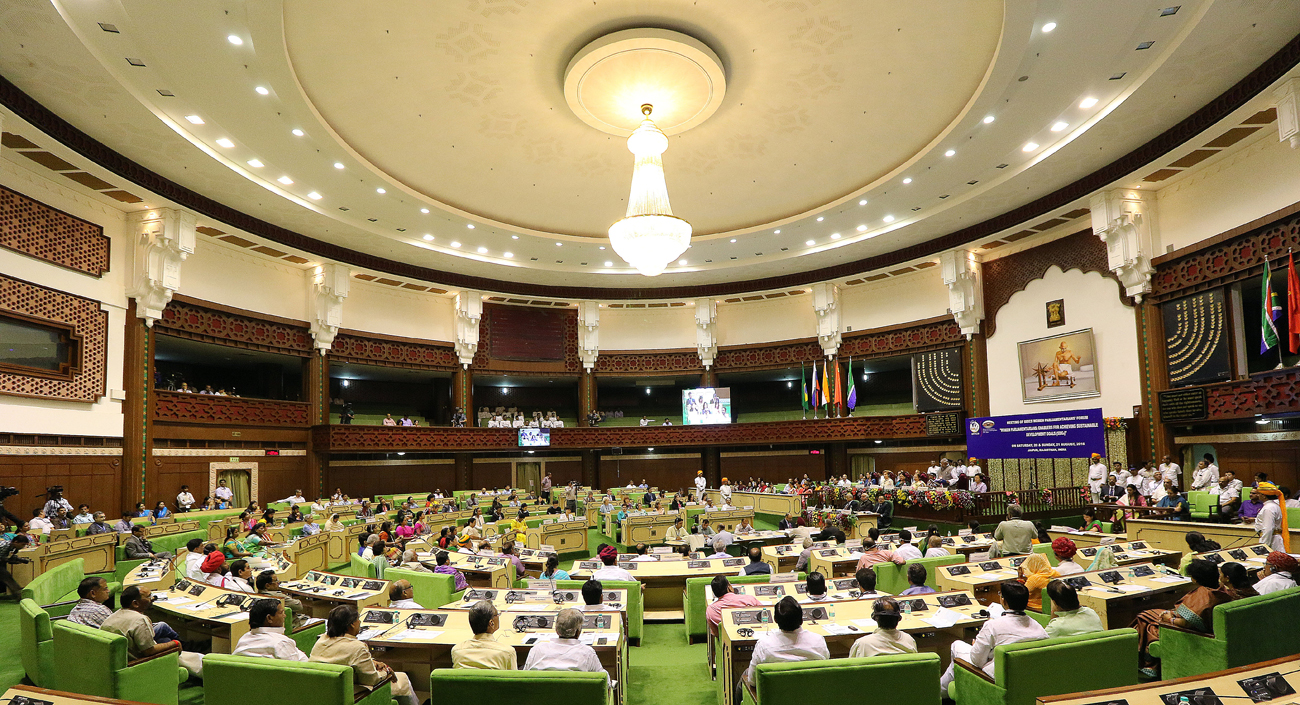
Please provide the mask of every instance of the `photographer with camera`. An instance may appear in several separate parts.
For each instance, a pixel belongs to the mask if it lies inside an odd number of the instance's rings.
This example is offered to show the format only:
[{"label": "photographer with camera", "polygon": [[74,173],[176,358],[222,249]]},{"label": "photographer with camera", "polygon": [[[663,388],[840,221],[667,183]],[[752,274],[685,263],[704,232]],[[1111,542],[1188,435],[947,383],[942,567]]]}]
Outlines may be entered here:
[{"label": "photographer with camera", "polygon": [[6,592],[1,598],[8,598],[8,592],[12,591],[15,600],[21,597],[21,588],[13,577],[7,566],[15,564],[30,563],[30,559],[19,557],[18,552],[29,547],[30,539],[25,534],[18,534],[8,541],[0,544],[0,583]]},{"label": "photographer with camera", "polygon": [[2,519],[7,523],[12,524],[17,531],[23,526],[24,522],[4,507],[4,501],[10,497],[15,496],[19,493],[17,489],[13,487],[0,487],[0,519]]},{"label": "photographer with camera", "polygon": [[59,485],[55,485],[47,488],[46,492],[47,496],[47,500],[43,508],[46,518],[52,518],[57,515],[58,509],[63,508],[66,512],[66,516],[72,516],[74,511],[73,505],[67,500],[63,498],[63,486]]}]

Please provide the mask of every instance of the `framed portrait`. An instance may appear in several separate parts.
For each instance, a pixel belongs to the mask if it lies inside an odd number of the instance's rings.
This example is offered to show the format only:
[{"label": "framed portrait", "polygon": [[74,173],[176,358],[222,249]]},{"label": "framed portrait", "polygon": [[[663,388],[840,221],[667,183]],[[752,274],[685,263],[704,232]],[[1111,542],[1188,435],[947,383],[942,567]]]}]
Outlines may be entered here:
[{"label": "framed portrait", "polygon": [[1100,396],[1100,388],[1093,332],[1091,328],[1018,343],[1018,352],[1023,402],[1031,403]]},{"label": "framed portrait", "polygon": [[1046,327],[1051,328],[1059,327],[1065,325],[1065,308],[1063,299],[1056,300],[1047,302],[1045,306],[1046,310]]}]

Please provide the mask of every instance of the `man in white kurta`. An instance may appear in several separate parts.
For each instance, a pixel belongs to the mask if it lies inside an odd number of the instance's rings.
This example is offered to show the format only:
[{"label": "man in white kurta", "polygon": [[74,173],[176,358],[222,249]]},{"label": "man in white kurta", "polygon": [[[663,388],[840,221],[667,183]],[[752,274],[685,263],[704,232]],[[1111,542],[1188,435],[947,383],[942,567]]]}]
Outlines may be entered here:
[{"label": "man in white kurta", "polygon": [[1100,495],[1101,487],[1105,482],[1108,474],[1106,465],[1102,462],[1099,454],[1094,453],[1091,457],[1092,462],[1089,466],[1088,476],[1088,480],[1091,502],[1097,504],[1100,500]]},{"label": "man in white kurta", "polygon": [[[1281,511],[1279,499],[1275,497],[1268,497],[1264,502],[1259,514],[1255,517],[1254,529],[1260,536],[1260,542],[1275,551],[1281,552],[1285,551],[1282,537],[1280,533],[1281,523]],[[1258,497],[1264,499],[1263,494]],[[1257,499],[1253,495],[1251,499]]]},{"label": "man in white kurta", "polygon": [[1211,469],[1205,461],[1200,461],[1193,473],[1191,490],[1207,492],[1211,491],[1212,487],[1217,486],[1218,478],[1218,473],[1217,468]]},{"label": "man in white kurta", "polygon": [[697,475],[695,479],[696,493],[695,501],[698,503],[702,502],[707,482],[703,475],[702,471],[697,471]]},{"label": "man in white kurta", "polygon": [[1161,475],[1161,481],[1172,481],[1175,486],[1181,486],[1181,481],[1180,476],[1181,470],[1180,466],[1172,460],[1170,456],[1166,455],[1159,466],[1159,471]]},{"label": "man in white kurta", "polygon": [[[953,659],[960,658],[983,670],[990,678],[995,676],[994,648],[1000,645],[1048,638],[1045,629],[1036,621],[1025,614],[1028,598],[1028,590],[1023,584],[1016,582],[1002,583],[1002,598],[1008,609],[1002,615],[987,621],[971,644],[961,641],[952,642],[951,655]],[[951,662],[940,681],[941,695],[947,699],[949,686],[954,680],[954,666]]]},{"label": "man in white kurta", "polygon": [[283,604],[276,600],[266,599],[255,602],[249,613],[250,631],[240,637],[231,655],[306,662],[309,658],[297,646],[293,640],[284,634],[285,614]]},{"label": "man in white kurta", "polygon": [[803,617],[802,608],[792,596],[787,596],[774,606],[775,622],[779,628],[765,633],[756,641],[751,655],[750,666],[742,673],[742,679],[749,684],[754,682],[755,668],[764,663],[809,661],[814,660],[827,660],[831,657],[824,636],[802,628]]},{"label": "man in white kurta", "polygon": [[557,639],[551,640],[542,640],[532,647],[522,670],[555,670],[605,673],[608,685],[609,677],[593,648],[580,641],[584,617],[583,612],[573,608],[566,608],[557,615],[555,626]]}]

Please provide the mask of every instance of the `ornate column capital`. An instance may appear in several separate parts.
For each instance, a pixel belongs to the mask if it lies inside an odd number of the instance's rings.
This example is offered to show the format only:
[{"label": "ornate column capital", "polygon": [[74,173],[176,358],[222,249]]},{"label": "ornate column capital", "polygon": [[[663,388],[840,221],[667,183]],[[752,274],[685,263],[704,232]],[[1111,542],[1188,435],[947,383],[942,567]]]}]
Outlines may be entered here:
[{"label": "ornate column capital", "polygon": [[578,354],[585,370],[593,370],[599,355],[599,304],[595,301],[580,301],[578,305],[578,320],[579,324],[578,337]]},{"label": "ornate column capital", "polygon": [[351,273],[350,268],[340,264],[331,263],[319,266],[312,275],[310,283],[313,306],[310,329],[314,342],[314,346],[322,355],[331,349],[332,343],[341,326],[343,303],[349,294]]},{"label": "ornate column capital", "polygon": [[479,339],[479,325],[482,315],[482,292],[471,290],[463,290],[457,294],[455,301],[456,305],[455,348],[459,361],[466,370],[472,363],[478,347]]},{"label": "ornate column capital", "polygon": [[980,325],[984,317],[982,265],[977,255],[973,251],[961,249],[944,252],[940,256],[941,278],[949,292],[949,311],[963,334],[969,339],[980,330]]},{"label": "ornate column capital", "polygon": [[1093,231],[1107,246],[1108,266],[1118,277],[1125,288],[1125,293],[1140,302],[1143,295],[1151,291],[1151,279],[1154,269],[1150,260],[1156,253],[1158,238],[1155,213],[1156,197],[1154,193],[1147,193],[1133,189],[1112,189],[1094,194],[1089,203]]},{"label": "ornate column capital", "polygon": [[717,345],[715,321],[717,316],[716,303],[712,298],[697,298],[695,302],[695,310],[697,353],[705,369],[710,369],[717,355]]},{"label": "ornate column capital", "polygon": [[1291,78],[1280,85],[1273,93],[1276,106],[1279,141],[1288,141],[1293,149],[1300,147],[1300,78]]},{"label": "ornate column capital", "polygon": [[127,294],[136,301],[136,315],[149,326],[162,317],[163,311],[179,287],[182,262],[196,250],[196,215],[187,211],[170,208],[157,208],[131,214],[128,219],[134,229],[135,235],[133,257],[133,283]]},{"label": "ornate column capital", "polygon": [[842,341],[842,335],[840,315],[840,291],[838,286],[829,282],[824,282],[812,285],[813,307],[816,315],[818,340],[826,357],[830,358],[836,354]]}]

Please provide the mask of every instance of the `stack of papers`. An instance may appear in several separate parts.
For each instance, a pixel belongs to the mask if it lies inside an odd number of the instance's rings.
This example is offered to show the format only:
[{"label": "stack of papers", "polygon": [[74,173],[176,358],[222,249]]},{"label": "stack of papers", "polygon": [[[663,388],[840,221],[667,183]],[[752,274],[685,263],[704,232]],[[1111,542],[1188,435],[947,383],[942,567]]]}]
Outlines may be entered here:
[{"label": "stack of papers", "polygon": [[433,639],[443,633],[442,630],[433,630],[407,629],[395,634],[390,635],[385,639],[392,640],[403,640],[409,638],[418,638]]},{"label": "stack of papers", "polygon": [[859,633],[854,630],[848,628],[848,626],[842,625],[835,623],[824,623],[821,625],[827,633],[833,635],[842,635]]},{"label": "stack of papers", "polygon": [[867,632],[873,631],[877,628],[877,624],[873,619],[867,618],[862,619],[855,619],[851,620],[854,625]]},{"label": "stack of papers", "polygon": [[1188,581],[1190,579],[1179,576],[1171,576],[1167,575],[1165,576],[1157,577],[1151,579],[1152,582],[1163,583],[1179,583]]},{"label": "stack of papers", "polygon": [[947,628],[952,626],[965,617],[962,614],[950,609],[941,607],[934,615],[921,619],[937,628]]},{"label": "stack of papers", "polygon": [[1121,584],[1119,585],[1115,585],[1114,587],[1125,592],[1139,592],[1148,591],[1151,589],[1144,586],[1127,584]]}]

